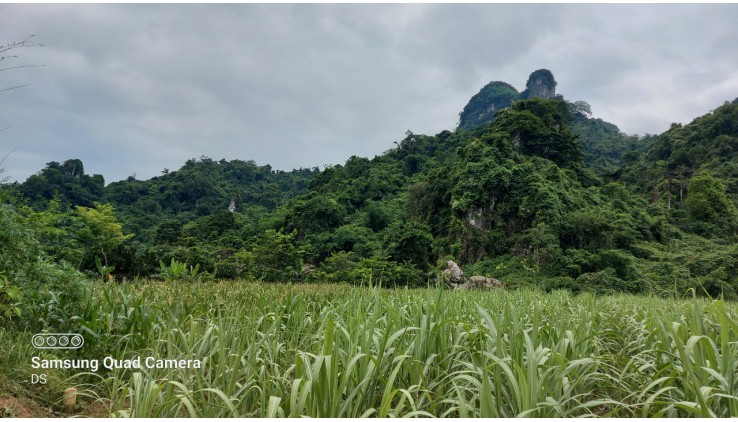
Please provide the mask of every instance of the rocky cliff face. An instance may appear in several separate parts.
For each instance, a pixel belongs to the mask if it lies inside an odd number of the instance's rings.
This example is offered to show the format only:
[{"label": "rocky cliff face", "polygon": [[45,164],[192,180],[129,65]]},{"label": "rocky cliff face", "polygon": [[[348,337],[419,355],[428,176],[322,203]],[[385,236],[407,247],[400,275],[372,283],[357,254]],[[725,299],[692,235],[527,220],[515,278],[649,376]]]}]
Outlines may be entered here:
[{"label": "rocky cliff face", "polygon": [[526,89],[523,93],[523,98],[533,98],[552,99],[556,96],[555,89],[557,84],[551,72],[546,69],[540,69],[533,72],[530,76],[526,85]]}]

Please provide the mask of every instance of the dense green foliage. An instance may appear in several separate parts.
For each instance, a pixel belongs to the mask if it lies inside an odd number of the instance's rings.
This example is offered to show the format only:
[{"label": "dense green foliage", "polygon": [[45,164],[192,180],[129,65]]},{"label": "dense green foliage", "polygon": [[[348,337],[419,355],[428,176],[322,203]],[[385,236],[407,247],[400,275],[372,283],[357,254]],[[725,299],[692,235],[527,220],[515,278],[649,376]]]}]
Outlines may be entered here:
[{"label": "dense green foliage", "polygon": [[611,174],[616,172],[622,164],[627,164],[637,160],[648,147],[654,137],[648,135],[643,137],[629,136],[621,132],[616,125],[606,122],[601,119],[591,117],[591,111],[588,104],[581,101],[569,103],[571,112],[574,117],[570,129],[577,137],[581,145],[585,164],[598,174]]},{"label": "dense green foliage", "polygon": [[56,262],[55,258],[47,254],[44,246],[45,234],[50,231],[39,218],[39,214],[26,207],[20,206],[0,190],[0,197],[3,201],[0,206],[0,318],[4,323],[8,320],[20,327],[26,327],[37,322],[36,318],[40,316],[38,310],[47,305],[74,308],[81,296],[84,277],[66,261]]},{"label": "dense green foliage", "polygon": [[154,239],[156,231],[156,225],[166,217],[175,219],[183,224],[228,208],[232,201],[238,211],[244,212],[246,207],[261,207],[271,211],[287,199],[306,192],[308,181],[313,174],[317,173],[317,169],[302,169],[289,172],[275,171],[269,166],[258,166],[252,161],[216,161],[204,156],[197,160],[188,160],[182,168],[145,181],[140,181],[130,178],[124,181],[112,183],[106,187],[103,198],[118,208],[125,224],[144,243]]},{"label": "dense green foliage", "polygon": [[[465,123],[478,118],[488,101],[511,101],[482,126],[429,136],[410,133],[392,149],[372,159],[352,156],[344,164],[318,169],[284,172],[242,161],[189,160],[182,168],[142,182],[131,178],[102,187],[102,177],[85,175],[80,160],[52,163],[24,183],[5,187],[7,198],[13,190],[19,198],[8,224],[21,231],[11,235],[20,239],[32,226],[37,240],[25,242],[35,248],[28,256],[50,257],[91,276],[119,280],[158,275],[175,262],[217,278],[251,278],[266,281],[338,281],[418,286],[433,282],[442,264],[450,258],[462,264],[469,275],[495,276],[514,288],[531,284],[548,289],[565,288],[575,291],[654,293],[667,296],[682,295],[690,288],[715,296],[738,297],[736,256],[738,168],[734,165],[738,135],[738,104],[728,103],[688,125],[674,125],[664,134],[640,139],[623,135],[614,125],[591,117],[590,105],[581,101],[570,103],[561,98],[513,100],[514,88],[496,81],[486,86],[465,109]],[[539,71],[529,79],[556,87],[552,74]],[[13,283],[20,263],[0,268]]]},{"label": "dense green foliage", "polygon": [[684,205],[686,183],[699,172],[705,171],[721,179],[730,195],[738,195],[738,103],[727,103],[687,125],[673,124],[670,129],[653,139],[652,144],[641,159],[628,161],[618,175],[621,179],[639,188],[641,193],[651,193],[656,197],[670,200],[669,206],[678,208]]},{"label": "dense green foliage", "polygon": [[31,176],[17,188],[37,210],[45,208],[51,200],[56,199],[62,202],[88,207],[101,198],[104,190],[104,178],[100,175],[91,176],[84,173],[83,163],[78,159],[70,159],[61,164],[57,162],[47,163],[46,167],[37,174]]},{"label": "dense green foliage", "polygon": [[[567,102],[569,108],[568,127],[579,140],[585,164],[599,174],[610,174],[617,171],[623,162],[632,162],[643,153],[652,140],[651,136],[640,137],[623,134],[614,124],[592,117],[591,105],[583,101]],[[539,69],[530,75],[524,91],[519,94],[515,88],[504,82],[492,82],[486,86],[467,103],[460,115],[459,128],[472,131],[476,134],[480,134],[480,129],[490,124],[501,110],[511,107],[514,101],[524,99],[534,99],[535,95],[531,96],[531,91],[539,82],[553,94],[557,84],[551,72],[546,69]],[[557,95],[553,98],[563,100],[563,96]]]},{"label": "dense green foliage", "polygon": [[570,131],[568,126],[571,118],[567,105],[562,101],[536,99],[515,102],[511,108],[500,112],[490,131],[491,135],[501,139],[510,140],[514,148],[527,155],[533,155],[543,157],[552,161],[562,167],[569,167],[578,165],[582,158],[581,148],[574,134]]},{"label": "dense green foliage", "polygon": [[727,103],[687,125],[673,124],[669,130],[654,138],[651,145],[642,157],[626,163],[614,176],[633,187],[634,191],[650,198],[651,202],[665,208],[671,222],[682,230],[714,239],[734,240],[736,233],[736,199],[738,195],[738,118],[738,103]]},{"label": "dense green foliage", "polygon": [[489,123],[493,120],[496,113],[504,108],[510,107],[513,101],[518,99],[519,95],[518,91],[513,87],[505,82],[495,81],[488,84],[477,94],[472,97],[460,114],[460,120],[459,127],[467,130],[471,130]]},{"label": "dense green foliage", "polygon": [[[96,408],[97,416],[170,417],[224,417],[228,416],[393,417],[425,416],[448,417],[563,417],[586,416],[623,417],[738,417],[738,343],[737,309],[724,301],[680,300],[620,295],[597,297],[587,294],[575,296],[561,291],[548,294],[533,290],[472,292],[431,289],[397,289],[357,288],[333,284],[297,285],[238,282],[184,284],[172,282],[97,284],[77,313],[57,325],[60,330],[85,332],[85,347],[77,351],[49,351],[43,358],[142,358],[141,369],[55,370],[49,374],[56,385],[77,387],[81,402],[76,413]],[[0,369],[12,368],[19,378],[29,378],[31,349],[29,332],[15,338],[0,325],[0,339],[16,353],[0,355]],[[148,368],[144,363],[147,357],[158,359],[197,359],[201,368]]]}]

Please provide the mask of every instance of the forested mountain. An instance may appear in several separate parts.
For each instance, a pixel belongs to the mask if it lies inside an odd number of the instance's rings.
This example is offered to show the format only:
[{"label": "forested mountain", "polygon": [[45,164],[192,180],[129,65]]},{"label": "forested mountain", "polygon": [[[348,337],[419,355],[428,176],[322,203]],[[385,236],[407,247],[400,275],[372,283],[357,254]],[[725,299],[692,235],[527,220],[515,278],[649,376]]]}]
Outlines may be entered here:
[{"label": "forested mountain", "polygon": [[675,125],[662,135],[640,138],[623,135],[615,125],[595,118],[585,101],[569,102],[555,93],[556,83],[550,71],[543,69],[533,72],[522,94],[505,82],[488,83],[463,109],[459,128],[432,136],[409,133],[396,147],[373,159],[351,156],[343,165],[282,173],[247,161],[190,160],[180,169],[143,182],[132,178],[104,186],[102,177],[85,175],[80,160],[52,163],[22,184],[5,188],[19,191],[19,208],[40,232],[55,234],[40,242],[47,254],[68,261],[82,271],[95,272],[98,259],[119,278],[155,274],[173,259],[195,265],[218,278],[253,278],[269,281],[344,281],[352,283],[380,282],[386,285],[425,285],[449,258],[463,265],[466,273],[498,277],[511,287],[532,284],[547,288],[682,295],[689,289],[735,297],[738,290],[738,251],[736,231],[738,103],[727,104],[685,126]]},{"label": "forested mountain", "polygon": [[[590,105],[582,100],[568,103],[573,119],[569,123],[571,131],[578,137],[582,150],[585,164],[599,174],[616,172],[627,153],[643,152],[650,142],[650,137],[641,138],[625,135],[615,125],[593,117]],[[563,96],[555,94],[557,83],[552,73],[546,69],[539,69],[530,75],[526,84],[526,89],[520,93],[511,85],[498,81],[489,83],[477,94],[472,97],[460,114],[459,128],[472,131],[490,124],[500,110],[510,107],[514,101],[535,98],[564,100]]]}]

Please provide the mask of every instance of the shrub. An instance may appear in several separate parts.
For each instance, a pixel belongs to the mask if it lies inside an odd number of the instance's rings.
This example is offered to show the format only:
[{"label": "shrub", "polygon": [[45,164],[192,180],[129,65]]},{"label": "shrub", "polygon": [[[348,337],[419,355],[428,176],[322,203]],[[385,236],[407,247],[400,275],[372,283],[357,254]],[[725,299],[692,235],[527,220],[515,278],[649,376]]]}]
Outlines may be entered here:
[{"label": "shrub", "polygon": [[40,236],[37,230],[29,220],[35,218],[36,213],[30,210],[24,210],[31,215],[27,217],[11,204],[0,204],[0,272],[3,276],[2,300],[4,310],[21,317],[16,321],[24,328],[36,327],[41,323],[45,326],[55,327],[55,322],[47,320],[44,316],[43,305],[54,295],[62,299],[63,314],[72,315],[79,305],[82,292],[82,275],[63,260],[58,263],[51,261],[41,248]]},{"label": "shrub", "polygon": [[427,280],[423,271],[416,268],[411,265],[401,264],[378,257],[357,259],[355,254],[341,251],[332,255],[323,262],[318,270],[313,274],[312,279],[324,282],[345,282],[355,285],[380,285],[388,287],[407,286],[411,287],[424,286]]},{"label": "shrub", "polygon": [[427,226],[413,221],[408,222],[397,222],[392,224],[386,229],[385,242],[385,249],[393,261],[400,263],[407,263],[423,271],[427,271],[429,267],[433,238]]},{"label": "shrub", "polygon": [[215,272],[214,276],[218,278],[239,279],[249,279],[253,277],[254,265],[254,258],[251,252],[242,250],[218,262],[215,267]]},{"label": "shrub", "polygon": [[302,280],[303,276],[302,268],[303,264],[303,259],[306,254],[306,250],[296,238],[296,231],[286,234],[281,230],[267,230],[256,242],[252,249],[253,259],[254,276],[265,281],[275,282],[280,281],[295,281]]},{"label": "shrub", "polygon": [[165,265],[163,261],[159,261],[160,267],[160,275],[163,279],[168,280],[193,281],[204,280],[209,278],[210,274],[204,271],[200,272],[200,265],[196,264],[194,267],[185,263],[177,261],[175,258],[172,258],[169,265]]},{"label": "shrub", "polygon": [[610,267],[601,271],[583,274],[576,279],[576,283],[583,290],[588,290],[600,293],[626,292],[635,293],[641,292],[647,290],[645,285],[641,282],[621,279],[617,274],[616,270]]},{"label": "shrub", "polygon": [[13,318],[14,317],[21,317],[21,301],[24,293],[18,288],[10,284],[6,275],[1,273],[0,274],[0,320]]}]

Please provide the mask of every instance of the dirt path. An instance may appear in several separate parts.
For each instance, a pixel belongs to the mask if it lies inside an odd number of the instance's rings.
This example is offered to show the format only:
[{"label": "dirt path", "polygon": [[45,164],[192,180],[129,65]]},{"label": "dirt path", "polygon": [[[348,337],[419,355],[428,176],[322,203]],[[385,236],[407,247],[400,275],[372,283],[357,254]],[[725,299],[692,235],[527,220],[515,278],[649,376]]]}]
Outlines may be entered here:
[{"label": "dirt path", "polygon": [[46,417],[63,416],[46,404],[37,400],[21,385],[11,380],[0,374],[0,417],[20,417],[24,418],[39,417]]}]

